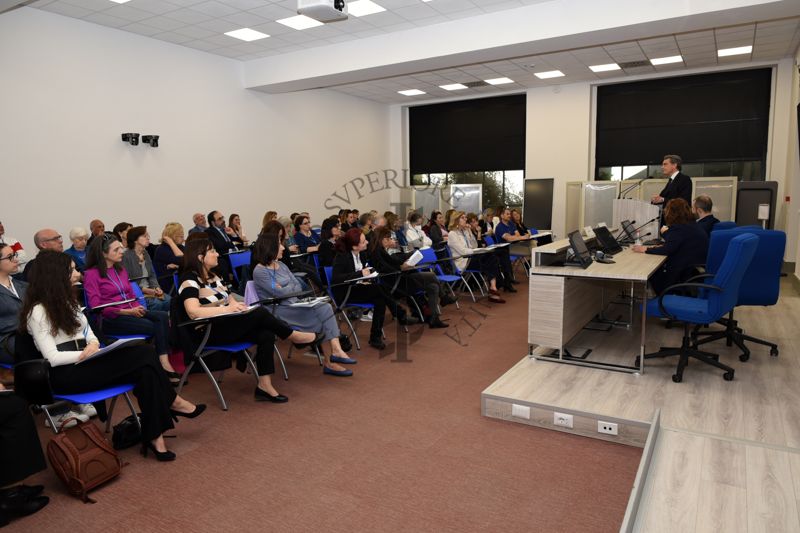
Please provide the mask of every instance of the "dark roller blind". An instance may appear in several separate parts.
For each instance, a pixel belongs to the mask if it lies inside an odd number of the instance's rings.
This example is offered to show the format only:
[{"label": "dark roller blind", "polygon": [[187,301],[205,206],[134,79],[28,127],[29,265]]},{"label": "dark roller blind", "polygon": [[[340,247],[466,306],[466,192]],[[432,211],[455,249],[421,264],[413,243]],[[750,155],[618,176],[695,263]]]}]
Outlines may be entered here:
[{"label": "dark roller blind", "polygon": [[660,163],[664,154],[678,154],[687,162],[765,160],[767,147],[771,82],[771,68],[677,77],[657,80],[601,86],[597,93],[596,166],[634,165],[647,163],[654,164]]},{"label": "dark roller blind", "polygon": [[516,170],[525,168],[526,95],[514,95],[501,97],[477,99],[413,107],[409,111],[410,163],[412,174],[466,171],[499,170]]}]

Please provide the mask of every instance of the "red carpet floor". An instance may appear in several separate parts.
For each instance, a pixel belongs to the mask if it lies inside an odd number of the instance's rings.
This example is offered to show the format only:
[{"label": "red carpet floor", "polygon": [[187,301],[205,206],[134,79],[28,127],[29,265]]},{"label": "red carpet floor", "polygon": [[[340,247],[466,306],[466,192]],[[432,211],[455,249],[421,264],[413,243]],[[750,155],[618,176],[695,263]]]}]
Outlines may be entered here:
[{"label": "red carpet floor", "polygon": [[[209,409],[200,419],[180,421],[168,445],[179,455],[175,463],[161,464],[130,449],[121,454],[130,463],[118,479],[91,494],[99,503],[90,505],[68,496],[50,470],[29,480],[45,484],[52,503],[39,514],[13,522],[8,531],[142,532],[269,531],[321,531],[342,532],[423,531],[574,532],[618,531],[642,451],[636,448],[484,418],[480,413],[480,392],[526,353],[527,285],[520,285],[519,294],[508,295],[508,305],[473,305],[463,298],[461,312],[449,305],[445,314],[453,326],[443,331],[413,327],[406,362],[394,362],[398,354],[381,357],[369,346],[354,354],[360,361],[352,378],[323,377],[315,359],[297,354],[288,362],[290,381],[274,380],[279,390],[291,398],[285,406],[253,402],[253,377],[229,371],[222,386],[231,410],[221,412],[206,377],[194,375],[184,393],[192,401],[209,403]],[[387,322],[387,336],[395,340],[394,322]],[[356,326],[366,339],[368,323]],[[118,408],[115,419],[125,415],[124,404]],[[51,436],[42,429],[43,444]]]}]

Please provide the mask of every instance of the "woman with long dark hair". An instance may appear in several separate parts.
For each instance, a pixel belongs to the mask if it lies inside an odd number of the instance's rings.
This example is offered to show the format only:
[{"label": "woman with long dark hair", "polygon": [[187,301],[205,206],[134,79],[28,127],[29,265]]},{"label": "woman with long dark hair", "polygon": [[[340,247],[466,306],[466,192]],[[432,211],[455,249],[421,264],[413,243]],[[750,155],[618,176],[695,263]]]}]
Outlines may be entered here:
[{"label": "woman with long dark hair", "polygon": [[[306,344],[314,341],[316,337],[313,333],[294,331],[286,322],[275,317],[262,306],[243,314],[236,314],[245,311],[249,308],[231,296],[221,279],[212,271],[217,265],[220,256],[208,239],[196,239],[187,242],[184,257],[184,270],[179,282],[178,295],[181,305],[180,314],[192,319],[214,317],[234,314],[226,319],[225,323],[212,329],[208,342],[212,344],[224,344],[246,341],[257,344],[256,363],[258,374],[258,384],[254,392],[256,401],[270,401],[274,403],[285,403],[289,398],[278,393],[271,381],[271,375],[275,371],[273,354],[276,335],[282,339],[288,339],[297,344]],[[194,330],[190,333],[199,339],[204,333],[200,330]]]},{"label": "woman with long dark hair", "polygon": [[49,378],[52,388],[62,393],[83,393],[118,385],[132,383],[141,410],[142,440],[142,455],[152,450],[159,461],[175,460],[175,454],[167,450],[162,434],[174,427],[172,420],[179,416],[193,418],[205,411],[205,405],[195,405],[175,394],[152,346],[142,345],[124,347],[92,359],[99,348],[99,342],[81,309],[73,290],[73,283],[80,277],[69,254],[52,251],[42,251],[37,257],[20,316],[20,330],[31,334],[37,348],[50,364]]},{"label": "woman with long dark hair", "polygon": [[[448,298],[440,298],[440,285],[436,276],[433,272],[418,272],[414,266],[407,265],[406,261],[411,254],[403,253],[390,254],[389,250],[394,247],[395,243],[391,236],[391,230],[385,226],[376,229],[369,247],[371,263],[380,274],[395,274],[402,277],[398,289],[408,297],[414,292],[420,289],[424,290],[431,313],[429,328],[445,328],[449,326],[440,319],[440,299],[442,304],[451,303],[455,301]],[[397,276],[385,276],[384,282],[392,285],[397,281]]]},{"label": "woman with long dark hair", "polygon": [[388,293],[384,287],[369,280],[350,284],[346,282],[372,274],[367,266],[367,257],[365,253],[367,246],[366,238],[359,228],[351,228],[339,238],[336,244],[337,253],[334,258],[331,283],[335,285],[332,290],[338,302],[342,302],[347,294],[349,284],[350,289],[350,301],[374,304],[369,344],[379,350],[385,348],[382,331],[386,306],[389,306],[392,313],[401,324],[413,324],[418,322],[417,317],[409,317],[406,313]]},{"label": "woman with long dark hair", "polygon": [[323,222],[320,235],[319,258],[319,263],[321,267],[332,266],[335,253],[335,242],[341,235],[340,222],[337,216],[331,216]]},{"label": "woman with long dark hair", "polygon": [[[284,299],[270,307],[275,316],[285,321],[294,328],[305,331],[312,331],[322,335],[322,340],[330,342],[331,354],[324,354],[324,373],[337,376],[350,376],[353,372],[346,369],[338,363],[351,364],[357,363],[342,348],[339,341],[340,331],[332,307],[327,303],[321,302],[312,307],[297,307],[298,300],[296,296]],[[253,273],[253,279],[259,299],[278,298],[305,293],[305,289],[285,264],[280,261],[285,250],[277,235],[270,233],[261,235],[257,240],[254,252],[259,262]]]},{"label": "woman with long dark hair", "polygon": [[[122,302],[136,297],[130,284],[128,273],[122,266],[124,248],[114,235],[105,233],[93,241],[87,254],[86,270],[84,274],[84,290],[90,308],[115,302]],[[173,384],[177,385],[181,376],[173,368],[168,358],[169,348],[169,317],[167,311],[148,310],[136,300],[130,302],[101,308],[101,328],[104,333],[110,335],[141,335],[152,337],[162,366]]]},{"label": "woman with long dark hair", "polygon": [[311,230],[310,217],[300,214],[294,220],[295,233],[294,237],[300,253],[311,253],[319,251],[320,238]]}]

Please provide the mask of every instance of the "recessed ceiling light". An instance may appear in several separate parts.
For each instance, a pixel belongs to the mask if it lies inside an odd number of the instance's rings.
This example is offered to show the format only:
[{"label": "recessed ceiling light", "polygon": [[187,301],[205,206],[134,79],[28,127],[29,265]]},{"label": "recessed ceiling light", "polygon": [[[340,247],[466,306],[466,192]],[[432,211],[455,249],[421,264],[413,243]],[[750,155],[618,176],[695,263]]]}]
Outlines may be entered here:
[{"label": "recessed ceiling light", "polygon": [[588,67],[595,73],[600,72],[604,72],[618,70],[622,69],[618,64],[614,63],[609,64],[597,65]]},{"label": "recessed ceiling light", "polygon": [[748,45],[748,46],[737,47],[733,48],[721,49],[718,50],[718,56],[723,57],[736,55],[751,54],[753,46]]},{"label": "recessed ceiling light", "polygon": [[406,96],[416,96],[426,94],[425,92],[417,89],[411,89],[409,90],[402,90],[397,92],[400,94]]},{"label": "recessed ceiling light", "polygon": [[546,79],[566,76],[559,70],[554,70],[552,71],[548,71],[544,72],[534,73],[534,75],[540,79]]},{"label": "recessed ceiling light", "polygon": [[348,14],[358,17],[364,16],[385,11],[387,10],[383,7],[370,0],[357,0],[352,2],[347,2],[347,8]]},{"label": "recessed ceiling light", "polygon": [[509,78],[505,77],[499,77],[501,78],[497,78],[485,80],[483,80],[487,83],[491,85],[499,85],[513,83],[515,82]]},{"label": "recessed ceiling light", "polygon": [[449,91],[453,91],[466,89],[468,88],[467,86],[460,83],[454,83],[456,84],[441,85],[440,88]]},{"label": "recessed ceiling light", "polygon": [[123,4],[128,2],[131,0],[110,0],[113,2],[119,4]]},{"label": "recessed ceiling light", "polygon": [[651,64],[655,66],[657,65],[661,65],[675,63],[679,63],[683,61],[681,54],[676,56],[672,56],[659,58],[650,59]]},{"label": "recessed ceiling light", "polygon": [[257,40],[269,37],[269,35],[263,33],[249,28],[242,28],[242,29],[226,32],[225,31],[225,35],[248,42]]},{"label": "recessed ceiling light", "polygon": [[302,30],[323,25],[323,23],[310,17],[303,15],[294,16],[278,20],[276,22],[297,30]]}]

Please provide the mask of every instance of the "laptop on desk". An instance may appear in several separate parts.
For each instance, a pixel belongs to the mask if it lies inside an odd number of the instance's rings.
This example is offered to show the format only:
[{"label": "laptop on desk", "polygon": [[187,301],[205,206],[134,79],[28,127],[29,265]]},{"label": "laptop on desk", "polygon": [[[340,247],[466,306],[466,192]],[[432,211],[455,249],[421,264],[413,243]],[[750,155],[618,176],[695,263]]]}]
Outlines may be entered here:
[{"label": "laptop on desk", "polygon": [[598,246],[606,254],[615,254],[622,251],[622,247],[613,236],[606,226],[597,226],[594,230]]}]

